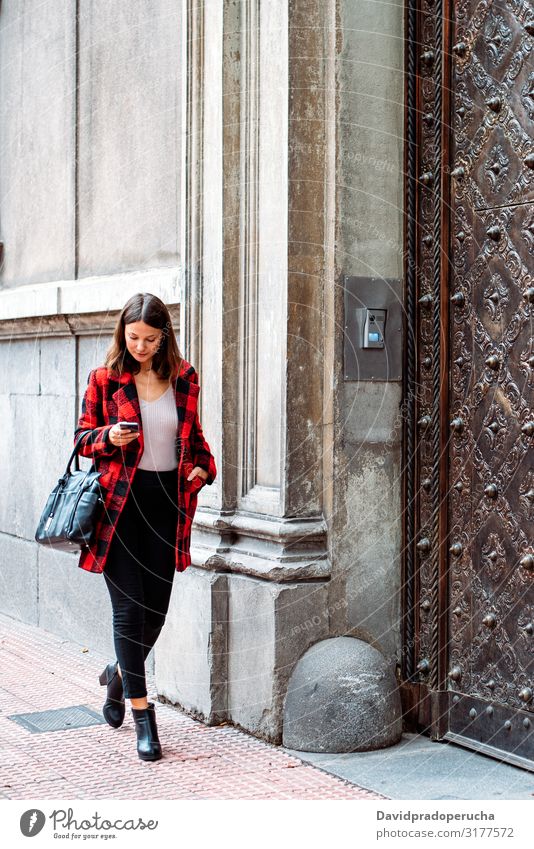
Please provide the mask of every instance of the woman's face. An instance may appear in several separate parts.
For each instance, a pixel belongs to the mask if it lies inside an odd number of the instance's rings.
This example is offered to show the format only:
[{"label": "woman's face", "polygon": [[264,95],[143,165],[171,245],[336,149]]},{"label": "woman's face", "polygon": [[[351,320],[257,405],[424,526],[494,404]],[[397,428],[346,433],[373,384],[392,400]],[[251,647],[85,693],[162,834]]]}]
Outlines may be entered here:
[{"label": "woman's face", "polygon": [[125,324],[125,338],[127,350],[135,360],[142,364],[149,364],[153,356],[158,349],[162,335],[162,331],[149,325],[142,321]]}]

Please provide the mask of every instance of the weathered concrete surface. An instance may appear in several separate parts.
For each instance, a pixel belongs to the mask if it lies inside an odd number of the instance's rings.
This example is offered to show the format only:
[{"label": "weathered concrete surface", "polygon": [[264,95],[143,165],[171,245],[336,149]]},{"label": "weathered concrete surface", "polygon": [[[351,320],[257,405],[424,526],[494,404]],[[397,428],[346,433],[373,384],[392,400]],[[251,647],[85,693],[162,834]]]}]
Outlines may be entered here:
[{"label": "weathered concrete surface", "polygon": [[177,264],[179,232],[180,172],[181,4],[170,0],[155,0],[149,4],[138,2],[111,4],[105,0],[87,0],[80,6],[79,113],[79,276]]},{"label": "weathered concrete surface", "polygon": [[5,533],[0,533],[0,611],[19,620],[38,626],[39,615],[38,608],[38,555],[37,544]]},{"label": "weathered concrete surface", "polygon": [[0,182],[1,236],[5,246],[5,261],[0,273],[0,285],[12,287],[18,284],[68,278],[74,274],[74,209],[75,205],[74,164],[75,138],[75,0],[56,0],[52,3],[44,3],[40,0],[27,0],[23,3],[3,3],[0,24],[0,148],[2,155]]},{"label": "weathered concrete surface", "polygon": [[[343,381],[342,356],[344,319],[343,294],[339,285],[328,301],[335,318],[333,399],[331,404],[332,442],[328,447],[332,478],[331,495],[325,501],[330,528],[332,571],[329,598],[332,634],[350,634],[377,645],[393,665],[400,659],[401,507],[401,383]],[[339,4],[339,29],[337,33],[336,80],[339,86],[336,114],[334,278],[339,282],[342,274],[401,279],[403,274],[403,171],[404,71],[403,4],[399,1],[386,5],[361,0]]]},{"label": "weathered concrete surface", "polygon": [[183,268],[170,267],[89,277],[73,280],[57,280],[41,283],[34,283],[0,290],[0,338],[9,337],[11,333],[30,333],[26,319],[47,316],[40,328],[42,335],[46,335],[49,323],[55,316],[58,321],[64,321],[66,331],[69,326],[75,330],[77,321],[92,318],[91,332],[95,330],[93,313],[99,313],[98,324],[110,323],[114,312],[120,311],[130,296],[141,291],[149,291],[160,298],[170,307],[178,305],[180,300],[181,280]]},{"label": "weathered concrete surface", "polygon": [[[11,393],[30,394],[38,394],[39,388],[39,358],[40,344],[38,339],[18,339],[16,340],[5,340],[0,343],[0,396],[8,397]],[[2,420],[2,426],[7,422],[5,416]]]},{"label": "weathered concrete surface", "polygon": [[[49,632],[61,635],[70,640],[74,640],[84,647],[106,654],[111,662],[116,658],[113,636],[111,602],[103,574],[90,573],[78,567],[78,554],[57,551],[41,546],[35,547],[38,553],[38,625]],[[154,650],[146,658],[146,669],[152,672],[154,668]]]},{"label": "weathered concrete surface", "polygon": [[224,720],[226,716],[227,646],[228,621],[227,610],[227,576],[200,570],[191,565],[187,570],[174,576],[173,589],[166,622],[154,649],[158,694],[172,703],[176,703],[192,714],[210,723]]},{"label": "weathered concrete surface", "polygon": [[228,688],[228,716],[234,723],[271,742],[280,742],[282,729],[282,708],[290,675],[297,660],[305,650],[317,640],[324,638],[328,632],[328,614],[326,592],[327,583],[294,583],[286,586],[243,576],[231,575],[229,579]]},{"label": "weathered concrete surface", "polygon": [[39,558],[38,562],[39,590],[39,625],[46,630],[76,641],[108,654],[111,661],[115,656],[112,636],[111,613],[111,604],[103,575],[87,572],[77,567],[77,553],[60,552],[38,545]]},{"label": "weathered concrete surface", "polygon": [[396,443],[388,445],[383,443],[372,444],[364,443],[347,443],[348,473],[346,497],[347,523],[345,533],[337,539],[337,550],[344,563],[351,563],[345,574],[346,585],[346,628],[351,634],[376,644],[393,663],[398,659],[401,637],[400,615],[402,513],[400,485],[401,481],[400,446]]},{"label": "weathered concrete surface", "polygon": [[402,726],[400,697],[393,668],[378,650],[360,640],[347,637],[337,637],[316,643],[301,657],[291,676],[284,706],[283,745],[298,750],[320,752],[346,752],[367,751],[386,747],[398,742],[401,736]]},{"label": "weathered concrete surface", "polygon": [[76,421],[81,411],[81,400],[87,386],[87,381],[90,370],[104,362],[106,352],[113,338],[107,332],[105,333],[80,337],[78,345],[77,370],[77,376],[76,374],[78,399],[75,414]]},{"label": "weathered concrete surface", "polygon": [[70,416],[71,404],[66,397],[14,394],[0,400],[1,407],[6,410],[0,450],[0,463],[3,484],[0,496],[0,526],[3,531],[33,541],[36,527],[48,495],[59,477],[65,470],[66,460],[65,453],[67,449],[71,423]]},{"label": "weathered concrete surface", "polygon": [[404,4],[399,0],[386,4],[378,4],[372,0],[349,0],[339,4],[339,31],[340,55],[338,60],[339,108],[337,119],[339,144],[337,154],[336,180],[339,194],[338,221],[340,240],[337,261],[348,275],[402,277],[403,146],[404,96],[404,51],[403,28]]}]

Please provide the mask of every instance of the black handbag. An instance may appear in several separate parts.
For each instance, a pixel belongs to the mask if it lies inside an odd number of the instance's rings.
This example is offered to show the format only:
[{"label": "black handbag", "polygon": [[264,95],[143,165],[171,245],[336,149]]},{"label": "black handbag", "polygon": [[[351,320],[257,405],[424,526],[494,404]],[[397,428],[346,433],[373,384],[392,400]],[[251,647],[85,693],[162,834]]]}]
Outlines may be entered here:
[{"label": "black handbag", "polygon": [[[62,551],[85,550],[90,545],[95,526],[104,504],[103,494],[99,481],[101,473],[94,469],[94,463],[88,471],[80,470],[78,454],[79,442],[82,436],[89,431],[81,431],[69,459],[65,472],[49,495],[35,534],[36,542]],[[73,456],[75,460],[75,470],[71,471]]]}]

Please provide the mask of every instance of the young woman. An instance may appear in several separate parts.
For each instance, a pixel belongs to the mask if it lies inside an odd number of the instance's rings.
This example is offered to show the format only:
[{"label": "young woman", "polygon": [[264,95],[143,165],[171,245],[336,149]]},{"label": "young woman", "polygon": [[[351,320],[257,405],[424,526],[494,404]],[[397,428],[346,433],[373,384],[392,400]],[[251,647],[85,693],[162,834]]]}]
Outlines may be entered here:
[{"label": "young woman", "polygon": [[159,298],[146,292],[133,295],[122,309],[104,365],[90,372],[74,439],[85,430],[79,444],[79,454],[93,459],[104,494],[104,506],[90,545],[80,552],[79,567],[103,574],[111,600],[113,616],[113,636],[117,660],[107,665],[98,680],[107,687],[107,698],[102,711],[107,722],[116,729],[124,722],[125,698],[129,698],[137,735],[137,753],[142,760],[156,760],[162,757],[153,702],[148,702],[144,661],[160,634],[167,614],[175,571],[183,572],[190,563],[190,533],[200,488],[216,479],[216,462],[204,437],[197,410],[199,388],[197,372],[179,353],[168,309]]}]

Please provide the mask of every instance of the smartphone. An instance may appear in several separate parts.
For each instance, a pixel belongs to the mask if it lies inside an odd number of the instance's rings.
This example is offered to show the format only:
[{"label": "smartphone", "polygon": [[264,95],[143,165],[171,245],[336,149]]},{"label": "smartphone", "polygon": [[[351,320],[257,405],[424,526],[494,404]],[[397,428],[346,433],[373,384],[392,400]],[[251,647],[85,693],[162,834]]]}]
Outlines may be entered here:
[{"label": "smartphone", "polygon": [[120,421],[118,424],[121,430],[128,430],[132,432],[139,432],[139,423],[137,422]]}]

